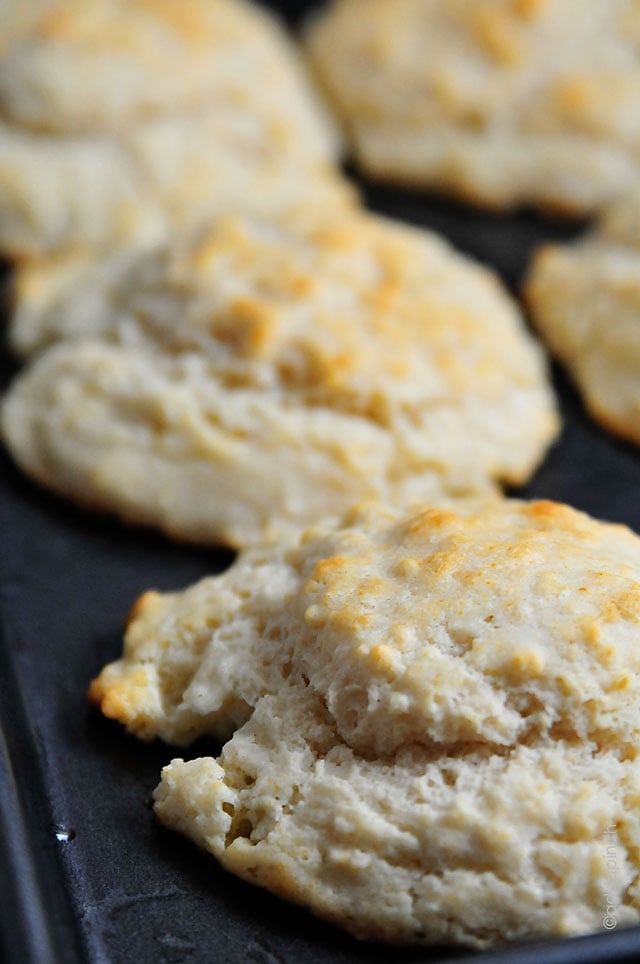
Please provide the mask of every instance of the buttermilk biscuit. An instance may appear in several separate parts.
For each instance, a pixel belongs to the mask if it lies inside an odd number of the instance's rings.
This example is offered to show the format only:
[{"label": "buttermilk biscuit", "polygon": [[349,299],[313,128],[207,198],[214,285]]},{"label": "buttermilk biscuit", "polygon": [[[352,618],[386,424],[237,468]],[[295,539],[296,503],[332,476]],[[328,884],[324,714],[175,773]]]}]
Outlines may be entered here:
[{"label": "buttermilk biscuit", "polygon": [[[14,337],[24,350],[62,338],[17,379],[4,404],[2,426],[8,446],[24,471],[62,494],[191,540],[246,546],[342,510],[362,496],[407,501],[488,490],[496,480],[517,484],[528,478],[557,432],[558,422],[541,352],[526,331],[516,308],[493,274],[462,257],[434,235],[365,214],[355,214],[330,223],[283,227],[238,217],[222,220],[197,242],[144,256],[139,263],[116,261],[79,282],[33,327]],[[68,338],[84,328],[87,308],[93,338]]]},{"label": "buttermilk biscuit", "polygon": [[311,26],[307,45],[319,76],[342,117],[358,162],[370,174],[409,185],[428,186],[499,209],[521,203],[543,204],[570,213],[585,213],[625,188],[640,182],[640,5],[634,0],[425,0],[335,0]]},{"label": "buttermilk biscuit", "polygon": [[[625,527],[605,525],[559,504],[496,501],[444,510],[416,507],[411,513],[378,505],[360,506],[338,524],[322,524],[286,545],[246,551],[229,571],[173,596],[147,592],[136,605],[126,636],[123,659],[106,667],[90,688],[91,699],[143,740],[159,737],[182,746],[204,733],[227,742],[218,759],[175,760],[165,769],[154,799],[158,818],[212,852],[224,867],[366,938],[396,943],[459,942],[477,947],[547,934],[567,935],[599,930],[610,906],[620,926],[639,922],[640,786],[640,540]],[[609,847],[615,852],[616,874],[610,872]]]},{"label": "buttermilk biscuit", "polygon": [[245,0],[152,0],[11,0],[2,9],[2,34],[0,41],[0,251],[9,256],[42,254],[69,246],[157,240],[221,210],[280,211],[310,199],[324,206],[351,204],[351,190],[330,165],[339,152],[335,132],[308,83],[291,43],[269,14]]},{"label": "buttermilk biscuit", "polygon": [[544,247],[535,257],[525,288],[525,294],[536,326],[555,355],[566,364],[580,390],[592,415],[608,429],[640,445],[640,191],[613,206],[601,219],[596,228],[583,239],[571,245]]}]

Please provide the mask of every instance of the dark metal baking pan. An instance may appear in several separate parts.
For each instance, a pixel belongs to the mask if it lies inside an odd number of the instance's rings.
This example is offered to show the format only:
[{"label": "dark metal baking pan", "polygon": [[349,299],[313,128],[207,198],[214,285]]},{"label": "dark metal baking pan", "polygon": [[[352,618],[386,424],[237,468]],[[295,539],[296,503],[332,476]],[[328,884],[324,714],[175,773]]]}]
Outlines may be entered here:
[{"label": "dark metal baking pan", "polygon": [[[120,653],[123,624],[133,600],[147,588],[177,589],[230,564],[231,553],[175,545],[151,533],[131,530],[113,521],[81,512],[28,483],[2,454],[0,466],[0,955],[9,964],[94,964],[198,964],[209,961],[224,964],[346,964],[478,960],[485,964],[569,964],[640,960],[640,927],[577,939],[522,946],[478,956],[456,951],[402,951],[361,943],[221,871],[213,859],[155,823],[150,806],[150,794],[173,750],[159,743],[143,746],[86,706],[85,691],[91,676]],[[625,522],[640,531],[640,454],[603,433],[590,421],[566,379],[554,373],[565,422],[564,435],[524,494],[564,500],[599,517]],[[366,199],[374,209],[442,231],[462,249],[497,268],[515,290],[533,247],[544,240],[570,237],[579,227],[526,214],[502,217],[480,214],[425,196],[368,186]],[[193,756],[218,750],[206,741],[188,751]],[[11,362],[4,357],[3,382],[11,375]],[[289,14],[305,5],[288,3]]]}]

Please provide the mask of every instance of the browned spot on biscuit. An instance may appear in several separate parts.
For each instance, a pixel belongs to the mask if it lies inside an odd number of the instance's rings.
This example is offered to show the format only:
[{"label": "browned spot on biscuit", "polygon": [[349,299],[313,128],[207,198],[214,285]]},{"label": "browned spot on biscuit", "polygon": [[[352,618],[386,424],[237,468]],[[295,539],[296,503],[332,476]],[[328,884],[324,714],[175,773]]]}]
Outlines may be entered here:
[{"label": "browned spot on biscuit", "polygon": [[163,597],[156,591],[152,590],[148,590],[138,597],[131,608],[126,619],[126,624],[129,625],[135,621],[142,618],[150,613],[153,609],[161,608],[164,604]]}]

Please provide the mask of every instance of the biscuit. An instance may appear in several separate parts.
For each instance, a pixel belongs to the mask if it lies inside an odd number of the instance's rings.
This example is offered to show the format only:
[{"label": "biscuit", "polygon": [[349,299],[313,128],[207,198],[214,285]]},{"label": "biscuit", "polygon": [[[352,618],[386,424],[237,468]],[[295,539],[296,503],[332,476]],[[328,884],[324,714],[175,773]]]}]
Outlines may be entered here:
[{"label": "biscuit", "polygon": [[566,365],[582,394],[588,410],[604,427],[630,441],[640,445],[640,191],[613,205],[586,237],[572,244],[543,247],[535,256],[525,287],[525,296],[536,326],[554,354]]},{"label": "biscuit", "polygon": [[339,523],[318,525],[285,545],[249,550],[226,572],[175,595],[145,594],[133,610],[122,659],[106,667],[90,688],[91,699],[143,740],[158,737],[182,746],[202,735],[228,741],[217,759],[174,760],[164,771],[154,799],[158,818],[213,853],[222,865],[364,938],[397,943],[462,943],[477,947],[545,935],[570,935],[598,930],[611,912],[620,926],[639,922],[640,680],[640,539],[623,526],[606,525],[556,503],[497,500],[437,509],[416,506],[411,512],[378,504],[360,505]]},{"label": "biscuit", "polygon": [[631,0],[484,0],[336,0],[309,26],[308,49],[318,75],[341,116],[358,163],[370,175],[407,185],[437,189],[469,201],[500,209],[522,204],[538,204],[570,214],[584,214],[626,188],[640,184],[640,122],[636,104],[640,99],[640,6]]},{"label": "biscuit", "polygon": [[332,166],[340,151],[336,132],[305,74],[293,45],[271,15],[245,0],[46,0],[30,5],[14,0],[3,11],[3,38],[0,42],[0,250],[9,257],[41,255],[68,247],[155,242],[225,210],[279,211],[311,200],[330,207],[353,203],[353,190]]},{"label": "biscuit", "polygon": [[[62,341],[40,355],[9,391],[2,415],[4,438],[20,466],[34,478],[67,496],[190,540],[244,545],[276,537],[367,497],[404,501],[486,491],[497,481],[519,484],[530,475],[559,428],[542,354],[525,329],[518,311],[494,274],[459,255],[436,236],[361,212],[326,222],[304,219],[286,226],[233,216],[223,220],[195,241],[125,263],[119,260],[74,284],[48,318],[14,339],[30,350],[62,337]],[[82,331],[86,316],[94,338],[67,338]]]}]

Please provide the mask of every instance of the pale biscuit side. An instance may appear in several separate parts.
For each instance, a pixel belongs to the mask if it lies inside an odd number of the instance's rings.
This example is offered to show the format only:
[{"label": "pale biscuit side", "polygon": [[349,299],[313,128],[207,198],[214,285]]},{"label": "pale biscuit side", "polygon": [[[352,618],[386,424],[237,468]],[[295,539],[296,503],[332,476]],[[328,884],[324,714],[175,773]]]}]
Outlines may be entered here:
[{"label": "pale biscuit side", "polygon": [[603,215],[599,224],[583,239],[570,245],[544,247],[538,251],[530,269],[524,293],[536,326],[553,353],[566,364],[594,418],[611,431],[640,445],[640,280],[640,192],[624,198]]},{"label": "pale biscuit side", "polygon": [[[387,760],[368,760],[338,741],[319,698],[293,693],[264,699],[250,720],[224,748],[219,759],[175,760],[164,769],[154,808],[162,823],[184,834],[212,854],[229,871],[307,909],[363,939],[395,944],[462,944],[480,949],[531,938],[572,936],[601,930],[609,892],[620,929],[640,921],[636,858],[637,826],[630,809],[638,804],[640,788],[639,768],[608,751],[595,758],[590,748],[563,742],[533,747],[519,746],[503,756],[478,748],[449,757],[408,748]],[[612,883],[606,864],[607,844],[615,849],[618,874]]]}]

